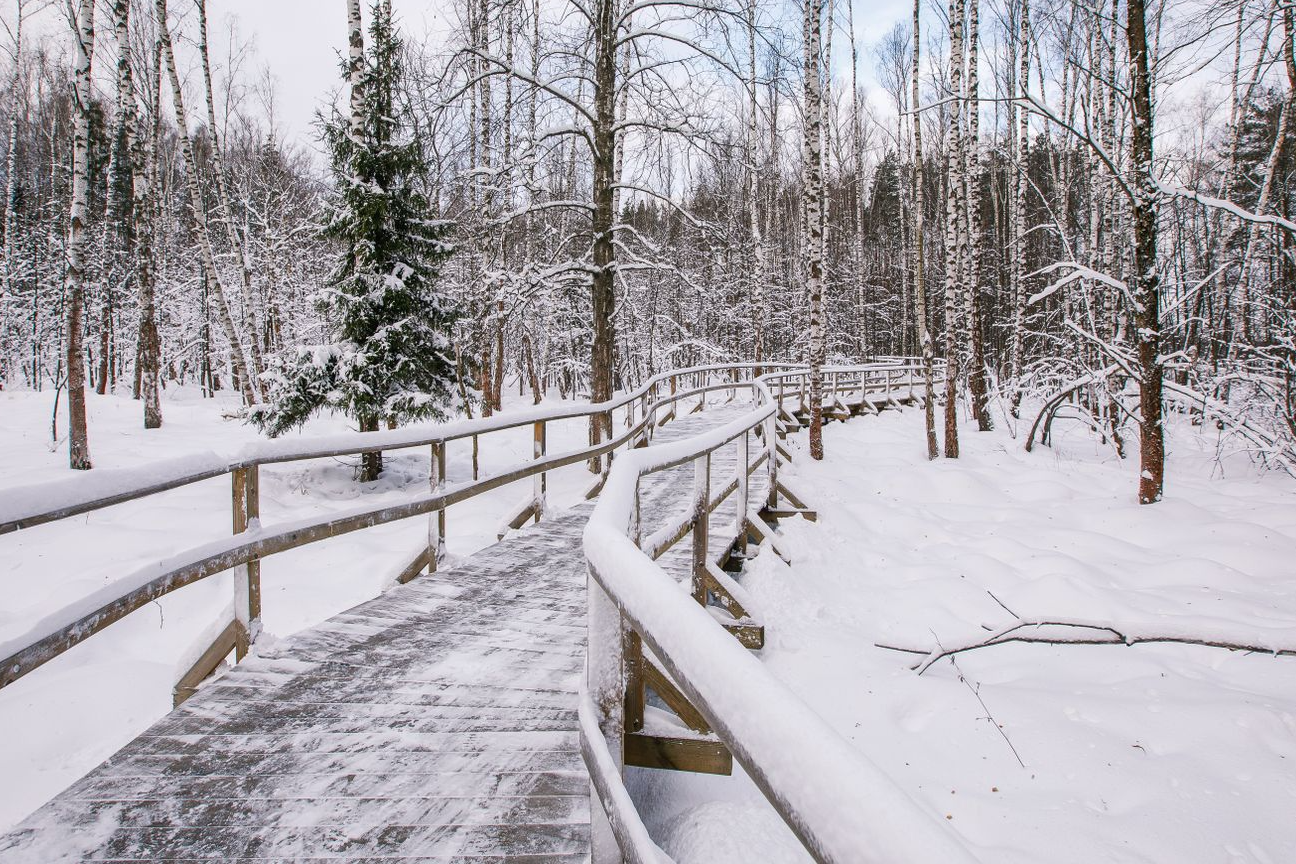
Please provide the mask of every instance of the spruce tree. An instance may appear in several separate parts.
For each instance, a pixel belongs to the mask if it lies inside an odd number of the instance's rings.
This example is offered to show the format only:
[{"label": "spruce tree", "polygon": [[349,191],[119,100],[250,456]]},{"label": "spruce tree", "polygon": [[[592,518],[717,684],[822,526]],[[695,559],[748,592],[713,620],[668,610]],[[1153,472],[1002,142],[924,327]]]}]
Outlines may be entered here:
[{"label": "spruce tree", "polygon": [[[438,266],[451,254],[450,223],[434,218],[431,206],[416,184],[427,169],[421,150],[403,125],[397,97],[403,84],[402,46],[385,3],[375,2],[371,8],[370,45],[359,75],[358,115],[350,120],[337,114],[323,125],[337,191],[323,234],[339,246],[338,260],[319,302],[333,329],[334,342],[320,346],[302,346],[274,363],[268,376],[271,401],[252,416],[272,436],[299,426],[322,407],[339,409],[355,419],[361,431],[376,431],[381,425],[443,418],[460,406],[450,333],[459,314],[451,298],[438,287]],[[381,455],[375,452],[365,456],[360,479],[373,480],[381,470]],[[350,78],[350,63],[344,63],[344,73]]]}]

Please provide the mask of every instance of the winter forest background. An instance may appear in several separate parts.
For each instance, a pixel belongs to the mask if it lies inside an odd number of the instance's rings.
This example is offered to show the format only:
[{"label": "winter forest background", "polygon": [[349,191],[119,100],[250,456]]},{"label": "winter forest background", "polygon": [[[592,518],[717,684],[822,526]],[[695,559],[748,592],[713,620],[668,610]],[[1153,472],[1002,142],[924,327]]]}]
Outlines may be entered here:
[{"label": "winter forest background", "polygon": [[[953,372],[945,399],[988,424],[1030,422],[1041,398],[1067,387],[1094,435],[1137,463],[1141,501],[1161,497],[1161,406],[1217,428],[1228,447],[1290,471],[1296,434],[1293,181],[1296,95],[1292,8],[1270,0],[1211,3],[961,0],[916,5],[881,41],[864,42],[849,0],[455,0],[445,33],[418,33],[385,2],[318,5],[353,47],[337,60],[336,107],[322,107],[312,143],[281,135],[275,80],[235,36],[227,57],[209,51],[208,26],[227,27],[238,4],[185,0],[8,0],[0,113],[4,155],[0,263],[0,386],[63,393],[49,433],[68,444],[73,467],[91,466],[95,439],[78,404],[81,388],[134,394],[145,426],[166,423],[158,391],[180,386],[241,393],[250,420],[280,432],[322,407],[345,411],[363,429],[498,409],[506,385],[601,400],[666,368],[729,360],[832,362],[901,354],[947,359]],[[930,452],[957,456],[957,427],[929,431]]]}]

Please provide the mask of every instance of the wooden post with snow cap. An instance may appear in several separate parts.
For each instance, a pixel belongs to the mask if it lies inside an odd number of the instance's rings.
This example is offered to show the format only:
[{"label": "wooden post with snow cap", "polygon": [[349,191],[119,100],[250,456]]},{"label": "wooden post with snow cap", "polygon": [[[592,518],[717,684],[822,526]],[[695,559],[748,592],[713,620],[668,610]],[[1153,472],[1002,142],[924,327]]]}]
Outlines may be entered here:
[{"label": "wooden post with snow cap", "polygon": [[[436,572],[439,562],[444,556],[445,547],[446,517],[445,508],[429,513],[428,520],[428,557],[427,572],[431,574]],[[443,490],[445,482],[446,465],[445,442],[435,442],[430,445],[430,462],[429,479],[430,489],[434,494]]]},{"label": "wooden post with snow cap", "polygon": [[[778,475],[777,471],[778,461],[778,440],[776,432],[778,410],[765,419],[764,441],[766,449],[767,491],[766,507],[770,509],[776,509],[778,505]],[[780,407],[782,395],[782,378],[779,382],[780,392]]]},{"label": "wooden post with snow cap", "polygon": [[[261,630],[261,608],[260,565],[259,560],[254,559],[234,568],[234,609],[236,625],[235,651],[237,660],[241,660],[246,656]],[[255,528],[259,522],[259,467],[254,465],[234,469],[231,473],[232,493],[233,534],[245,533],[251,527]]]},{"label": "wooden post with snow cap", "polygon": [[694,461],[694,496],[691,522],[692,540],[691,592],[693,596],[704,607],[707,600],[707,574],[709,531],[710,493],[710,452],[697,457]]},{"label": "wooden post with snow cap", "polygon": [[[626,685],[624,703],[624,731],[629,732],[638,732],[643,730],[646,695],[643,665],[642,637],[623,620],[622,625],[622,652],[624,660]],[[636,480],[628,535],[636,547],[641,547],[642,537],[639,484]]]},{"label": "wooden post with snow cap", "polygon": [[748,481],[749,451],[748,431],[744,431],[736,440],[737,454],[736,473],[737,491],[737,504],[734,527],[734,532],[737,538],[737,547],[740,553],[745,554],[747,547],[747,532],[746,528],[749,502],[749,485]]},{"label": "wooden post with snow cap", "polygon": [[[547,491],[547,472],[539,472],[533,476],[534,521],[538,524],[547,505],[546,501]],[[546,420],[535,421],[533,432],[533,455],[537,461],[543,459],[546,454],[547,439]]]}]

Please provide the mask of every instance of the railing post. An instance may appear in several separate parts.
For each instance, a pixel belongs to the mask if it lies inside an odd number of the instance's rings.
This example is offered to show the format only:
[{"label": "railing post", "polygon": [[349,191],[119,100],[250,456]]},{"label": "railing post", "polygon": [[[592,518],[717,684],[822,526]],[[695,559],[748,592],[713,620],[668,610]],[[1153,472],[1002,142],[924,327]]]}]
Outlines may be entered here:
[{"label": "railing post", "polygon": [[737,508],[734,527],[739,551],[745,554],[747,545],[747,534],[746,527],[749,495],[748,480],[749,449],[748,432],[744,431],[737,439],[737,463],[736,467],[737,477]]},{"label": "railing post", "polygon": [[[640,732],[643,728],[646,696],[643,672],[642,640],[639,634],[622,621],[622,647],[625,666],[626,684],[624,704],[624,726],[626,732]],[[628,535],[636,547],[641,547],[642,533],[638,483],[636,481]]]},{"label": "railing post", "polygon": [[698,389],[704,390],[700,395],[700,401],[697,409],[699,413],[705,411],[707,395],[704,389],[709,383],[709,372],[697,372],[698,384]]},{"label": "railing post", "polygon": [[777,470],[778,459],[777,436],[775,431],[776,415],[771,415],[765,422],[765,442],[767,454],[766,468],[767,472],[767,495],[766,506],[770,509],[776,509],[778,505],[777,486],[778,481]]},{"label": "railing post", "polygon": [[[436,572],[439,561],[443,559],[445,552],[446,514],[444,507],[429,514],[428,531],[428,557],[427,572],[431,574]],[[430,445],[430,489],[433,494],[440,493],[444,488],[446,463],[445,442],[435,442]]]},{"label": "railing post", "polygon": [[[630,639],[626,633],[631,630],[626,624],[617,606],[594,577],[592,568],[588,577],[587,597],[588,609],[588,644],[586,670],[587,691],[593,704],[599,728],[618,770],[623,771],[627,712],[629,670],[626,653]],[[619,864],[623,861],[620,849],[598,795],[591,786],[591,840],[593,864]],[[638,532],[633,524],[628,526],[632,537]],[[638,489],[634,514],[637,514]]]},{"label": "railing post", "polygon": [[[260,564],[257,559],[234,568],[234,611],[237,624],[235,647],[237,660],[242,660],[255,642],[261,628]],[[234,469],[231,474],[232,490],[233,534],[242,534],[259,523],[259,468],[255,465]]]},{"label": "railing post", "polygon": [[807,410],[807,376],[803,372],[800,377],[800,412],[805,413]]},{"label": "railing post", "polygon": [[707,599],[706,576],[708,558],[710,483],[710,452],[695,458],[694,496],[692,520],[692,596],[704,607]]},{"label": "railing post", "polygon": [[[547,482],[547,472],[541,472],[533,476],[533,490],[535,514],[535,524],[539,522],[542,514],[546,508]],[[534,423],[534,458],[539,461],[546,456],[546,421],[541,420]]]}]

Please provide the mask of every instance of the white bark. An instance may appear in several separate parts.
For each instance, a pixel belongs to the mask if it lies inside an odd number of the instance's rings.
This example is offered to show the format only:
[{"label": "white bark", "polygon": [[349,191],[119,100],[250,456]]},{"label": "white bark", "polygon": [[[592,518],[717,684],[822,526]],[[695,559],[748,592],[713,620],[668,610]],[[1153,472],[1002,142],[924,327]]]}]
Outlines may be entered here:
[{"label": "white bark", "polygon": [[226,295],[217,273],[206,213],[202,199],[196,159],[188,127],[181,86],[168,25],[166,0],[155,0],[156,22],[172,92],[174,112],[186,169],[199,256],[208,287],[216,303],[218,320],[229,343],[232,364],[246,404],[253,405],[257,400],[239,336],[234,325]]}]

